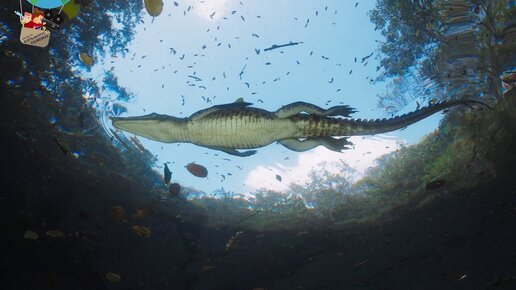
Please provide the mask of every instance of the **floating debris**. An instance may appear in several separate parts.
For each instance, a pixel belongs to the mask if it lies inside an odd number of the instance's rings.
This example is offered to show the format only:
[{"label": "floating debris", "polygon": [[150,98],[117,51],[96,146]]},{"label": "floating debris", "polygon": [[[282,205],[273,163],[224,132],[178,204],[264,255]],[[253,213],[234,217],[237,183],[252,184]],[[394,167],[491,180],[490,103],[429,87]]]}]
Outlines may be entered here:
[{"label": "floating debris", "polygon": [[108,272],[105,277],[106,277],[107,280],[112,283],[119,283],[121,280],[121,276],[118,274],[112,272]]},{"label": "floating debris", "polygon": [[110,215],[113,220],[120,221],[126,218],[126,214],[124,209],[120,206],[114,206],[111,211]]},{"label": "floating debris", "polygon": [[496,280],[496,281],[491,284],[490,287],[498,287],[503,284],[506,284],[508,282],[512,282],[516,281],[516,276],[514,277],[510,277],[506,278],[499,276]]},{"label": "floating debris", "polygon": [[141,208],[137,209],[135,213],[133,215],[134,218],[141,219],[147,218],[151,216],[155,213],[155,210],[153,208],[149,207],[144,207],[146,208]]},{"label": "floating debris", "polygon": [[169,193],[174,196],[178,196],[180,194],[181,186],[177,183],[172,183],[171,185],[170,183],[169,189]]},{"label": "floating debris", "polygon": [[186,167],[189,172],[193,175],[197,177],[203,178],[207,177],[208,173],[207,169],[203,166],[195,163],[189,163]]},{"label": "floating debris", "polygon": [[449,279],[455,281],[459,281],[467,277],[467,273],[461,272],[457,272],[450,274]]},{"label": "floating debris", "polygon": [[85,53],[81,53],[83,52],[79,53],[79,58],[82,63],[88,67],[89,67],[93,66],[94,62],[94,61],[93,57]]},{"label": "floating debris", "polygon": [[64,155],[68,155],[66,154],[70,153],[70,150],[66,148],[66,146],[61,143],[63,142],[54,137],[52,137],[53,140],[59,148]]},{"label": "floating debris", "polygon": [[353,267],[357,267],[365,264],[370,261],[368,260],[363,260],[365,261],[358,262],[354,264],[353,263]]},{"label": "floating debris", "polygon": [[26,239],[33,240],[37,240],[39,239],[39,235],[35,232],[30,230],[27,230],[24,234],[24,238]]},{"label": "floating debris", "polygon": [[434,190],[443,187],[446,183],[447,182],[443,179],[436,179],[438,180],[434,180],[426,184],[425,187],[426,190]]},{"label": "floating debris", "polygon": [[214,270],[217,267],[213,265],[204,265],[203,267],[202,265],[201,272],[206,272]]},{"label": "floating debris", "polygon": [[270,47],[263,49],[263,51],[269,51],[275,49],[281,48],[282,47],[293,46],[298,45],[304,43],[302,42],[293,42],[291,41],[287,44],[283,44],[279,45],[275,44]]},{"label": "floating debris", "polygon": [[56,276],[54,275],[48,275],[47,277],[47,281],[48,285],[52,285],[51,286],[56,284],[58,280]]},{"label": "floating debris", "polygon": [[85,115],[83,111],[82,110],[79,114],[78,123],[80,129],[84,129],[85,121]]},{"label": "floating debris", "polygon": [[236,241],[243,233],[243,231],[238,231],[230,238],[226,244],[225,249],[226,251],[230,251],[233,247],[234,246]]},{"label": "floating debris", "polygon": [[145,7],[149,15],[153,17],[156,17],[160,15],[163,9],[163,4],[162,0],[144,0]]},{"label": "floating debris", "polygon": [[172,174],[168,167],[166,163],[164,165],[164,179],[166,185],[167,183],[167,186],[170,182]]},{"label": "floating debris", "polygon": [[59,230],[50,230],[46,232],[46,235],[50,236],[52,238],[62,237],[66,235],[65,233]]},{"label": "floating debris", "polygon": [[142,226],[138,225],[134,225],[133,227],[132,225],[132,231],[137,235],[141,237],[147,238],[150,237],[151,232],[149,228],[147,227]]}]

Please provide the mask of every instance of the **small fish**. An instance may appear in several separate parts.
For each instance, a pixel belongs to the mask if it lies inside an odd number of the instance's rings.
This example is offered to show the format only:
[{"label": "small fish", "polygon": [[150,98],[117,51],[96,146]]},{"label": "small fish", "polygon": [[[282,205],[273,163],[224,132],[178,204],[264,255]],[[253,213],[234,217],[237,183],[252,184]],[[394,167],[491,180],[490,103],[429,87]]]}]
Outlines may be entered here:
[{"label": "small fish", "polygon": [[187,170],[194,176],[202,178],[207,177],[208,173],[207,169],[203,166],[195,163],[189,163],[186,167]]},{"label": "small fish", "polygon": [[164,179],[166,185],[167,183],[167,186],[170,182],[172,174],[168,167],[166,163],[164,163]]},{"label": "small fish", "polygon": [[173,196],[178,196],[180,194],[181,186],[177,183],[172,183],[171,185],[170,183],[169,189],[169,193]]},{"label": "small fish", "polygon": [[280,183],[282,181],[282,177],[280,175],[276,175],[276,181],[277,179]]},{"label": "small fish", "polygon": [[361,63],[362,63],[372,56],[374,52],[370,53],[370,54],[366,56],[361,59]]},{"label": "small fish", "polygon": [[133,227],[132,225],[132,231],[137,235],[141,237],[146,238],[150,237],[151,233],[150,229],[147,227],[142,226],[138,225],[134,225]]}]

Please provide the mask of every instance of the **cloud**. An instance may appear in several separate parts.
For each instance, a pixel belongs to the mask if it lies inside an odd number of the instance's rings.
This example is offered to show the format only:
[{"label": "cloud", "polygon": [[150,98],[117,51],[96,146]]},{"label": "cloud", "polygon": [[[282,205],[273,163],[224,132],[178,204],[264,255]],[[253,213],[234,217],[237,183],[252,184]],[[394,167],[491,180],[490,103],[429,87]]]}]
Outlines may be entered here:
[{"label": "cloud", "polygon": [[[367,169],[375,165],[375,160],[382,155],[395,151],[399,148],[403,141],[390,136],[380,135],[372,137],[351,137],[349,140],[355,144],[355,149],[346,150],[342,153],[331,151],[321,146],[307,152],[299,153],[296,165],[291,167],[287,167],[278,163],[271,166],[266,166],[260,165],[250,171],[245,180],[245,184],[253,190],[262,188],[280,191],[284,191],[288,189],[289,184],[294,183],[302,185],[310,182],[309,175],[312,170],[318,171],[324,169],[334,174],[339,174],[342,162],[346,164],[357,171],[358,177],[362,177]],[[282,176],[280,181],[276,179],[276,175]]]}]

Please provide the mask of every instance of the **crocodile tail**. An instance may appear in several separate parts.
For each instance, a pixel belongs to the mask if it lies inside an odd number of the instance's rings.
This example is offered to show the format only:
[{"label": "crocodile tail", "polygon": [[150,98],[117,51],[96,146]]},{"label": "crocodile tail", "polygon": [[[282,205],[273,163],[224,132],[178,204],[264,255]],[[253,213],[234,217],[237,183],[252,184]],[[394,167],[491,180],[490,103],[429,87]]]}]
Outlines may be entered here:
[{"label": "crocodile tail", "polygon": [[455,100],[436,103],[412,112],[392,118],[386,119],[366,120],[356,119],[346,120],[339,133],[340,136],[371,135],[388,132],[404,128],[430,116],[438,112],[448,108],[460,105],[476,104],[480,104],[490,108],[488,105],[480,101],[466,99],[461,100]]}]

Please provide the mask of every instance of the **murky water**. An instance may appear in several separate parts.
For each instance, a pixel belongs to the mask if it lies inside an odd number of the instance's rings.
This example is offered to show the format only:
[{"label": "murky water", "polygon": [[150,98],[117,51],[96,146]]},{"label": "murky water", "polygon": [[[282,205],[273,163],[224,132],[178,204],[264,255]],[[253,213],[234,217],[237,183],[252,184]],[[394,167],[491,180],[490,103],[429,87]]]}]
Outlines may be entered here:
[{"label": "murky water", "polygon": [[[512,251],[514,218],[513,167],[516,22],[514,1],[434,1],[427,3],[399,2],[396,7],[385,1],[169,1],[140,1],[74,1],[65,5],[63,27],[50,33],[49,46],[42,48],[20,43],[19,3],[1,3],[0,43],[2,68],[0,117],[5,159],[2,163],[2,224],[0,289],[88,289],[108,287],[131,289],[475,289],[494,287],[509,289],[514,282]],[[484,103],[450,108],[400,130],[369,136],[350,137],[353,147],[338,153],[322,146],[298,153],[275,142],[244,158],[214,149],[186,143],[161,143],[114,128],[110,117],[129,117],[155,113],[184,118],[211,106],[232,103],[239,99],[271,112],[298,100],[326,108],[347,104],[358,111],[351,116],[364,119],[390,118],[443,102],[470,98]],[[29,2],[22,2],[22,12],[34,12]]]}]

